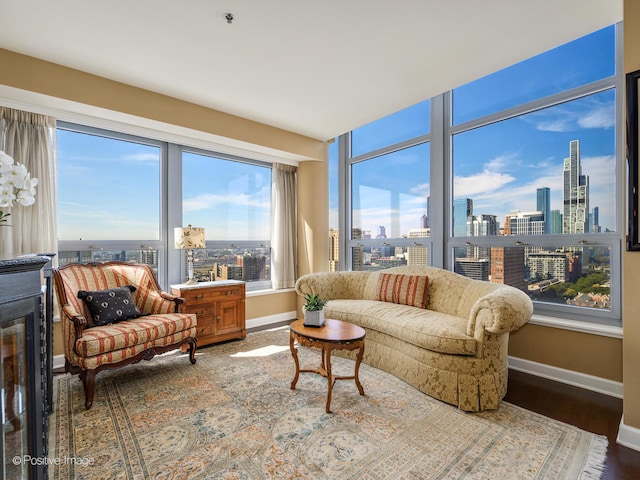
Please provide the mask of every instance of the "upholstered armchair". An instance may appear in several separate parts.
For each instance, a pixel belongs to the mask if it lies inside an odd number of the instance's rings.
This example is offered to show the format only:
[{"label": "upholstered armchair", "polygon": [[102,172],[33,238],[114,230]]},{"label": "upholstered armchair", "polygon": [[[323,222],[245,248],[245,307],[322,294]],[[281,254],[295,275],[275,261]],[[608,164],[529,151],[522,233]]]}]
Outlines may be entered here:
[{"label": "upholstered armchair", "polygon": [[179,312],[179,306],[184,300],[161,290],[149,265],[114,262],[105,263],[69,264],[53,270],[62,327],[66,371],[79,374],[84,387],[86,410],[92,406],[93,401],[95,376],[102,370],[116,368],[143,360],[151,360],[155,355],[188,345],[190,362],[195,365],[197,315]]}]

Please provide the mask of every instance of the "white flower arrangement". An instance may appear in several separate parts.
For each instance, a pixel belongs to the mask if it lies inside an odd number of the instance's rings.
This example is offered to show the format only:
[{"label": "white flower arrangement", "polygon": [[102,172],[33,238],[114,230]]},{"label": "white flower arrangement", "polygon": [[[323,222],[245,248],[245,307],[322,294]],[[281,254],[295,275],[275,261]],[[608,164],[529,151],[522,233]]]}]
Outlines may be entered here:
[{"label": "white flower arrangement", "polygon": [[[24,206],[29,206],[35,204],[36,186],[39,180],[36,178],[32,178],[24,165],[15,162],[13,158],[0,150],[0,208],[8,207],[12,207],[14,202]],[[0,211],[0,223],[7,222],[7,217],[11,214]]]}]

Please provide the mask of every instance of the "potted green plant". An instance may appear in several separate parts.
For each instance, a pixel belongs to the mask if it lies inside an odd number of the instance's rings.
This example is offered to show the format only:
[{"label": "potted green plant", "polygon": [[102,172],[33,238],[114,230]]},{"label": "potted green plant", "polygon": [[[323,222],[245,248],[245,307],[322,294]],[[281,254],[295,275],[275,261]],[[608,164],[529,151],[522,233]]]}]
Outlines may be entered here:
[{"label": "potted green plant", "polygon": [[321,299],[315,294],[308,294],[305,296],[304,313],[304,326],[319,327],[323,326],[325,322],[324,315],[324,307],[327,302]]}]

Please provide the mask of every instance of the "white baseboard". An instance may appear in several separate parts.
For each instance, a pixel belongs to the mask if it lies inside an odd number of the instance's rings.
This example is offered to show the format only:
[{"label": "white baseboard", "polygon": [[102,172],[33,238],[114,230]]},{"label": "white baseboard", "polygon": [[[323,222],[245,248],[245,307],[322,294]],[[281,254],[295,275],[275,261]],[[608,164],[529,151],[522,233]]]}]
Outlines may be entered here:
[{"label": "white baseboard", "polygon": [[61,355],[54,355],[53,358],[53,368],[54,370],[62,368],[63,369],[65,365],[65,359],[63,354],[59,354]]},{"label": "white baseboard", "polygon": [[[295,320],[298,312],[294,311],[278,314],[246,320],[246,328],[248,329],[257,327],[261,327],[272,324],[276,324],[282,322]],[[65,365],[64,355],[55,355],[53,358],[53,369],[63,369]]]},{"label": "white baseboard", "polygon": [[619,444],[624,446],[635,450],[640,451],[640,429],[626,425],[624,423],[624,416],[623,416],[620,423],[618,435],[616,441]]},{"label": "white baseboard", "polygon": [[509,368],[526,373],[556,381],[618,398],[623,398],[623,385],[622,383],[586,374],[527,360],[509,356],[508,361]]},{"label": "white baseboard", "polygon": [[247,329],[269,325],[287,321],[291,322],[297,318],[297,311],[292,311],[279,314],[272,315],[246,320],[246,327]]}]

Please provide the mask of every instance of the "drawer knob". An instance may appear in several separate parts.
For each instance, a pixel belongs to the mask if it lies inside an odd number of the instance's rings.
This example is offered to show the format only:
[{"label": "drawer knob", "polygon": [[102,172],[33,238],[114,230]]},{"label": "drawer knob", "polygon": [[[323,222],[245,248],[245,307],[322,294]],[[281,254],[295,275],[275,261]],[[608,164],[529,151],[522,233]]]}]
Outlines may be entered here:
[{"label": "drawer knob", "polygon": [[221,317],[219,316],[217,316],[216,319],[217,322],[220,322],[221,321]]},{"label": "drawer knob", "polygon": [[233,295],[234,292],[232,291],[227,291],[226,294],[228,296]]},{"label": "drawer knob", "polygon": [[197,315],[203,315],[205,312],[205,310],[199,310],[201,311],[197,311],[196,314]]},{"label": "drawer knob", "polygon": [[195,296],[196,299],[200,299],[204,298],[204,294],[199,294]]}]

